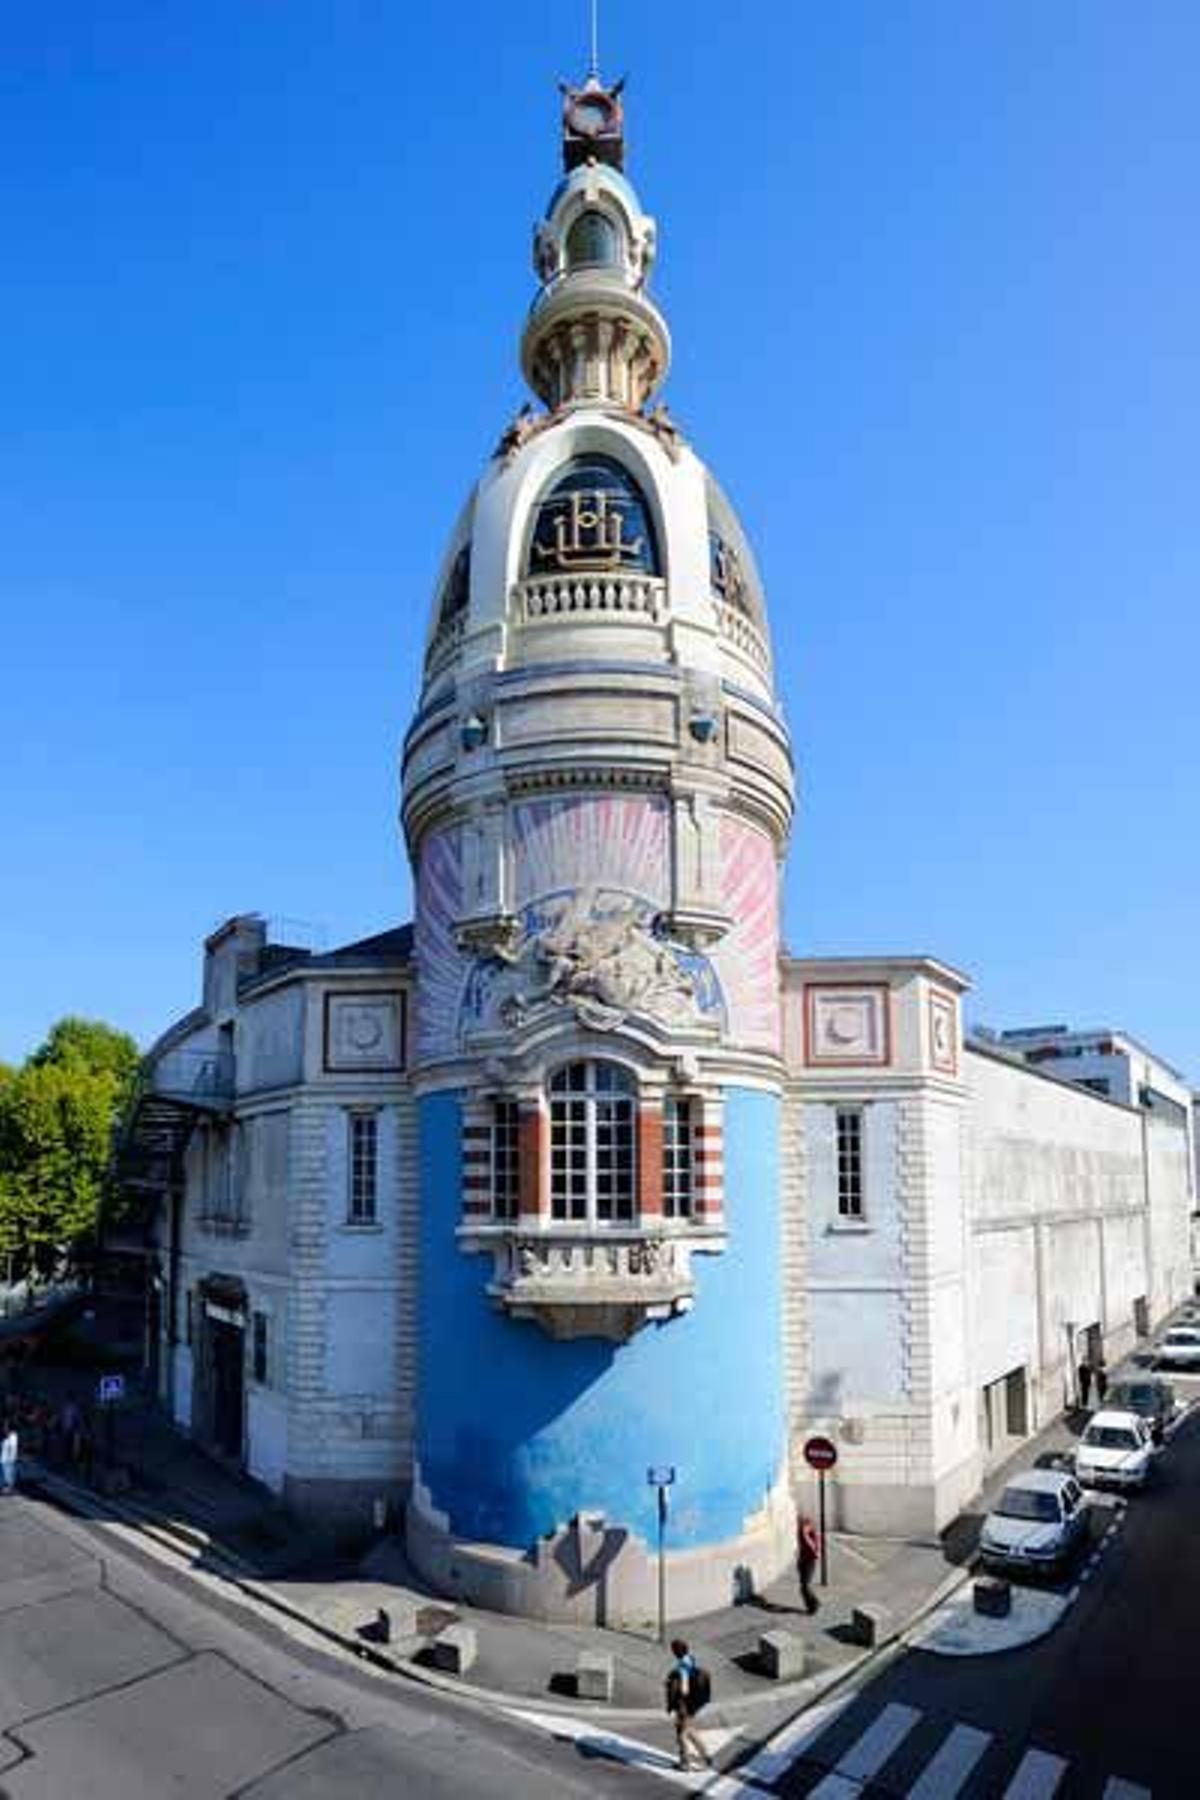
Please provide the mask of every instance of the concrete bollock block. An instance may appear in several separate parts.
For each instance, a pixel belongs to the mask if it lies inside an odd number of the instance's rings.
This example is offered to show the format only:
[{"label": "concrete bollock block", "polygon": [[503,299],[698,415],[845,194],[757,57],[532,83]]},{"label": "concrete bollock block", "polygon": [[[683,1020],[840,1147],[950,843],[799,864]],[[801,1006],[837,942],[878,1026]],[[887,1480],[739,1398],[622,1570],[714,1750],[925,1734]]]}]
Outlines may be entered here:
[{"label": "concrete bollock block", "polygon": [[760,1635],[758,1648],[759,1662],[764,1673],[769,1679],[778,1680],[794,1679],[803,1675],[805,1670],[806,1654],[804,1641],[793,1634],[782,1630],[775,1630]]},{"label": "concrete bollock block", "polygon": [[467,1673],[473,1665],[477,1657],[477,1636],[473,1627],[460,1624],[448,1627],[438,1634],[432,1645],[433,1666],[443,1671],[459,1675]]},{"label": "concrete bollock block", "polygon": [[890,1622],[890,1615],[886,1608],[878,1605],[864,1604],[854,1608],[851,1617],[851,1630],[857,1643],[867,1648],[873,1648],[886,1637]]},{"label": "concrete bollock block", "polygon": [[599,1652],[580,1652],[576,1664],[576,1692],[578,1698],[606,1702],[612,1702],[615,1680],[615,1664],[613,1655]]},{"label": "concrete bollock block", "polygon": [[1011,1584],[1003,1578],[985,1576],[975,1580],[973,1590],[974,1610],[980,1615],[990,1617],[1007,1617],[1011,1611],[1012,1597]]}]

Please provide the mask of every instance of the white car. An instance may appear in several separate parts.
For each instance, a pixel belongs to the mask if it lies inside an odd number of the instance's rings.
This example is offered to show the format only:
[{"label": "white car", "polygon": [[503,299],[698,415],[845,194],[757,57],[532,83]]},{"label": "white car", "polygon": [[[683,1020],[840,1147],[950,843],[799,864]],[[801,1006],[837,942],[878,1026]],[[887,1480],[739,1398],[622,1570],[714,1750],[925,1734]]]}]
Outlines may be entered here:
[{"label": "white car", "polygon": [[1066,1472],[1036,1469],[1014,1476],[984,1521],[980,1539],[981,1559],[985,1569],[1009,1573],[1017,1571],[1061,1573],[1089,1536],[1088,1506],[1077,1480]]},{"label": "white car", "polygon": [[1102,1410],[1094,1415],[1080,1439],[1075,1458],[1076,1475],[1081,1483],[1093,1487],[1143,1488],[1149,1480],[1155,1451],[1152,1430],[1146,1421],[1133,1412]]},{"label": "white car", "polygon": [[1177,1325],[1169,1329],[1158,1342],[1155,1359],[1159,1362],[1191,1368],[1200,1367],[1200,1326]]}]

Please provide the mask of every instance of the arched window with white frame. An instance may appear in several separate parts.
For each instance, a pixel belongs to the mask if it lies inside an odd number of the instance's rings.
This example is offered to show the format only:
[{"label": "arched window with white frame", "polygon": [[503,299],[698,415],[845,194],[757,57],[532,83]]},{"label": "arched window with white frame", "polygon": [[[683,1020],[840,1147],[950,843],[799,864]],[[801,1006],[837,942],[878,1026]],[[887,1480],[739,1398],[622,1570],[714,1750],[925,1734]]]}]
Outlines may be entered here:
[{"label": "arched window with white frame", "polygon": [[573,1061],[559,1069],[550,1079],[551,1187],[551,1216],[557,1222],[602,1225],[632,1223],[637,1211],[636,1126],[637,1094],[634,1079],[621,1065],[603,1059]]}]

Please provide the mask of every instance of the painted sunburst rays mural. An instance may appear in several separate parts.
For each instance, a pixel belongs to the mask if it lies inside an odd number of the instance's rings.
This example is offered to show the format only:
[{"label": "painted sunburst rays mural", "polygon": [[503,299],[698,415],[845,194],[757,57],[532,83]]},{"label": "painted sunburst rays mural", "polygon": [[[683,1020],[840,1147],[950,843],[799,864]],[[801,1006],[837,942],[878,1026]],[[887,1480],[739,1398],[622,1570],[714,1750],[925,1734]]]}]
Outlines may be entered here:
[{"label": "painted sunburst rays mural", "polygon": [[733,924],[712,951],[712,960],[727,996],[730,1038],[749,1047],[778,1051],[780,1036],[778,871],[773,843],[765,833],[744,821],[729,816],[722,820],[720,836],[723,908]]},{"label": "painted sunburst rays mural", "polygon": [[639,894],[659,909],[669,906],[670,856],[668,803],[663,797],[642,795],[604,795],[518,805],[513,813],[513,901],[518,912],[540,896],[567,888],[606,888]]},{"label": "painted sunburst rays mural", "polygon": [[[513,809],[511,825],[512,905],[526,931],[558,925],[569,907],[617,924],[623,913],[649,932],[657,915],[670,906],[670,815],[666,798],[644,795],[605,795],[523,803]],[[779,1035],[777,870],[770,838],[743,821],[726,818],[721,829],[722,898],[732,926],[706,959],[662,942],[658,970],[646,965],[646,980],[656,987],[657,1006],[687,1023],[686,987],[690,987],[697,1010],[733,1042],[774,1051]],[[454,1054],[461,1046],[461,1029],[481,1022],[487,1010],[487,984],[474,960],[459,948],[455,928],[464,908],[460,836],[455,827],[432,836],[425,845],[419,871],[416,946],[419,970],[416,1043],[422,1059]],[[668,956],[682,978],[673,1001]]]}]

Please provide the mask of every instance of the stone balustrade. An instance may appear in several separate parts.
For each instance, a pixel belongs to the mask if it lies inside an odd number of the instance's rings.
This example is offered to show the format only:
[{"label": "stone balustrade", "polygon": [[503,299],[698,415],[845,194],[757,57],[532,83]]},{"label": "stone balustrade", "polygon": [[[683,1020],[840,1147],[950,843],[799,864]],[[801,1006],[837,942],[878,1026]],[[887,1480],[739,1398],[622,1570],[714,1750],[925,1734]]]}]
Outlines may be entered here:
[{"label": "stone balustrade", "polygon": [[770,656],[764,639],[752,622],[739,608],[714,600],[720,633],[729,644],[765,674],[770,673]]},{"label": "stone balustrade", "polygon": [[531,577],[514,585],[512,593],[512,611],[518,623],[528,626],[560,622],[566,618],[603,622],[662,625],[669,611],[667,583],[661,578],[628,571],[589,572],[577,574]]}]

